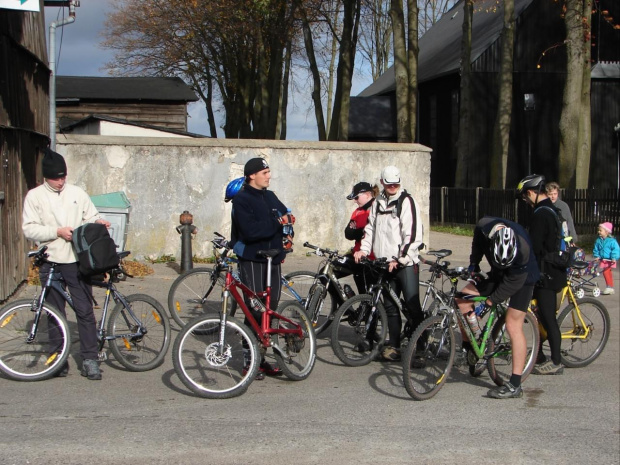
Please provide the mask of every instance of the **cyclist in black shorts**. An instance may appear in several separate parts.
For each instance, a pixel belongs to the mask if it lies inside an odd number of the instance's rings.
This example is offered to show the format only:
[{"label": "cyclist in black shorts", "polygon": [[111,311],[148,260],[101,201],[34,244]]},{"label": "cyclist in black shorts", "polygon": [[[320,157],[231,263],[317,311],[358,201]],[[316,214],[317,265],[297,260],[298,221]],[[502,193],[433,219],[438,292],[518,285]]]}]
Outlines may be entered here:
[{"label": "cyclist in black shorts", "polygon": [[[511,378],[505,385],[487,391],[489,397],[501,399],[522,397],[521,376],[525,365],[527,348],[523,328],[526,313],[533,293],[534,287],[539,278],[539,272],[536,260],[532,250],[531,241],[525,229],[518,224],[505,219],[485,216],[476,224],[470,258],[470,273],[480,272],[479,263],[485,256],[492,268],[486,280],[469,284],[463,289],[464,293],[476,295],[487,295],[486,305],[491,306],[509,299],[506,321],[506,328],[512,342],[513,365]],[[458,299],[459,309],[465,314],[473,310],[474,304],[470,301]]]}]

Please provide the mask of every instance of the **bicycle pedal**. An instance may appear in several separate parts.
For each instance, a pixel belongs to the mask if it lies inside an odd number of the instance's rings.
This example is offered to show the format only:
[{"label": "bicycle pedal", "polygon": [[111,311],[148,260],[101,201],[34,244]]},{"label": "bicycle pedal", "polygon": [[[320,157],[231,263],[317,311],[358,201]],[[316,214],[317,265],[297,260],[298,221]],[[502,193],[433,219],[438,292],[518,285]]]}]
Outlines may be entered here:
[{"label": "bicycle pedal", "polygon": [[107,354],[108,353],[104,351],[100,351],[99,353],[98,351],[98,360],[102,362],[107,361],[108,357]]}]

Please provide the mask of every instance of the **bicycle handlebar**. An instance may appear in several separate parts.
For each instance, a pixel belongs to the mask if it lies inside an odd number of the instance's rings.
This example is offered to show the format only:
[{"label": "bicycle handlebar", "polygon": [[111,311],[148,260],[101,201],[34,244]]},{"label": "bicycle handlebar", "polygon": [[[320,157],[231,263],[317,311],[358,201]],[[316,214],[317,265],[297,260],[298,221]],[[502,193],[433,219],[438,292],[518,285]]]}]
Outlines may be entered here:
[{"label": "bicycle handlebar", "polygon": [[303,246],[311,249],[315,250],[315,254],[319,255],[319,256],[324,254],[328,255],[335,256],[339,255],[337,250],[333,250],[328,248],[321,248],[317,246],[313,245],[308,242],[304,242]]}]

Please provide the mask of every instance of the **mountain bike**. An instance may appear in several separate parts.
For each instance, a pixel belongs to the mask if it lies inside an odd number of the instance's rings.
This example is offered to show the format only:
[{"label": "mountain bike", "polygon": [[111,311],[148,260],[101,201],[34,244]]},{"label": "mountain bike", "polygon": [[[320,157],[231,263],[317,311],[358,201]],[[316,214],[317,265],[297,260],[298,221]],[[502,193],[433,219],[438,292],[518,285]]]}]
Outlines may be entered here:
[{"label": "mountain bike", "polygon": [[[606,306],[599,300],[595,298],[577,298],[569,275],[567,284],[562,290],[557,309],[558,316],[557,320],[562,339],[561,344],[561,361],[566,367],[574,368],[587,366],[595,360],[603,351],[610,335],[611,320]],[[575,269],[583,269],[589,265],[585,262],[577,262],[571,267]],[[542,341],[546,341],[546,332],[542,325],[539,325]],[[536,309],[536,301],[532,300],[532,308]],[[566,301],[566,307],[560,311]]]},{"label": "mountain bike", "polygon": [[334,314],[339,306],[355,294],[352,288],[347,284],[342,284],[339,280],[338,275],[340,270],[339,264],[344,265],[350,258],[339,254],[337,250],[333,250],[326,248],[320,248],[305,241],[304,247],[311,248],[318,257],[326,257],[321,263],[308,293],[307,300],[306,310],[312,321],[314,326],[315,332],[318,336],[329,327],[334,318]]},{"label": "mountain bike", "polygon": [[[509,335],[505,326],[506,306],[502,303],[494,305],[481,318],[487,318],[479,337],[474,333],[456,304],[455,299],[461,298],[483,303],[486,296],[471,296],[457,291],[459,280],[466,280],[470,277],[463,268],[450,269],[446,266],[440,266],[441,273],[451,281],[450,291],[446,293],[441,290],[436,289],[436,312],[418,326],[404,352],[402,360],[403,376],[405,387],[410,396],[417,400],[426,400],[435,396],[448,378],[454,362],[456,351],[456,342],[455,329],[459,324],[464,328],[469,344],[467,356],[471,376],[479,376],[486,367],[493,382],[499,386],[503,385],[512,375],[512,349]],[[532,312],[527,312],[523,326],[527,347],[526,361],[522,375],[522,381],[527,378],[535,364],[539,341],[538,321]]]},{"label": "mountain bike", "polygon": [[[181,328],[190,320],[206,313],[216,314],[220,312],[222,292],[225,282],[226,269],[231,264],[235,264],[237,260],[228,256],[231,250],[226,246],[226,242],[221,234],[215,232],[212,240],[216,262],[213,268],[206,267],[194,268],[177,277],[171,286],[168,295],[168,307],[170,315]],[[314,282],[317,273],[300,271],[281,276],[281,300],[295,300],[305,307],[307,303],[307,297],[311,286]],[[232,298],[229,302],[229,316],[235,316],[237,305]],[[221,253],[217,250],[223,250]]]},{"label": "mountain bike", "polygon": [[[38,296],[31,300],[20,300],[0,308],[0,370],[9,378],[22,381],[36,381],[52,377],[62,368],[69,355],[71,338],[67,320],[59,310],[44,301],[50,288],[55,289],[73,309],[74,304],[70,294],[66,291],[62,277],[56,268],[59,264],[47,261],[46,245],[27,255],[32,258],[34,268],[49,262],[50,268]],[[125,273],[120,265],[107,272],[110,278],[106,281],[94,278],[90,282],[93,286],[107,290],[101,319],[97,327],[98,355],[100,361],[108,359],[103,349],[106,342],[115,359],[129,371],[146,371],[161,365],[170,343],[170,325],[164,309],[156,300],[149,296],[141,294],[125,296],[118,291],[115,285]],[[108,317],[111,297],[117,303]],[[119,259],[126,257],[130,252],[119,252]]]},{"label": "mountain bike", "polygon": [[[270,347],[282,372],[290,379],[296,381],[306,379],[314,367],[316,356],[316,338],[312,324],[303,307],[297,301],[283,301],[275,312],[271,307],[271,274],[272,258],[280,252],[273,249],[259,251],[258,255],[267,259],[267,286],[264,292],[252,292],[233,272],[233,263],[227,263],[222,296],[221,311],[219,315],[203,315],[187,323],[178,334],[173,345],[173,363],[175,371],[185,386],[199,396],[212,399],[233,397],[243,394],[255,378],[265,351]],[[244,324],[229,315],[231,297],[243,312],[251,329]],[[248,298],[254,310],[262,313],[261,323],[257,321],[246,305],[242,294]]]}]

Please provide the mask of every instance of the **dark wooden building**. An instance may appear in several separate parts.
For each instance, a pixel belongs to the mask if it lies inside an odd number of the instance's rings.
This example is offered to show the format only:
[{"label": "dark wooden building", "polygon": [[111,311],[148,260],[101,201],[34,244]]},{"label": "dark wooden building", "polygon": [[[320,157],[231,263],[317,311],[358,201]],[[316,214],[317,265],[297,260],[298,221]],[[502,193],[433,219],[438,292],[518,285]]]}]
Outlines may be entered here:
[{"label": "dark wooden building", "polygon": [[[562,45],[565,35],[560,3],[549,0],[515,0],[516,27],[515,32],[512,122],[508,166],[507,185],[514,185],[529,172],[542,173],[552,180],[558,176],[559,126],[565,77],[566,53]],[[420,39],[418,71],[419,97],[417,142],[433,148],[431,186],[454,186],[459,120],[461,38],[462,34],[463,2],[459,2],[448,12]],[[607,11],[617,25],[620,21],[620,2],[616,0],[596,0],[592,21],[592,60],[591,93],[592,145],[590,172],[590,187],[611,188],[618,186],[618,134],[613,128],[620,122],[620,29],[603,19],[602,11]],[[469,186],[489,187],[489,153],[498,97],[498,78],[503,16],[501,1],[485,0],[475,5],[472,33],[472,90],[474,106],[471,123],[473,152],[468,179]],[[393,105],[395,91],[394,72],[392,67],[357,97],[351,99],[350,140],[395,140],[394,119],[381,118],[385,127],[377,134],[373,128],[377,126],[376,115],[385,114],[385,106]],[[535,107],[526,109],[525,94],[534,95]],[[381,109],[375,110],[377,100],[381,102]]]},{"label": "dark wooden building", "polygon": [[28,246],[21,229],[23,199],[27,191],[36,185],[38,172],[37,167],[43,150],[49,143],[49,72],[46,49],[44,17],[42,13],[0,9],[0,302],[10,296],[27,276],[28,268],[26,257]]},{"label": "dark wooden building", "polygon": [[58,133],[64,128],[95,115],[123,120],[145,126],[187,132],[187,104],[199,100],[194,92],[179,78],[157,77],[90,77],[56,76],[56,107]]}]

